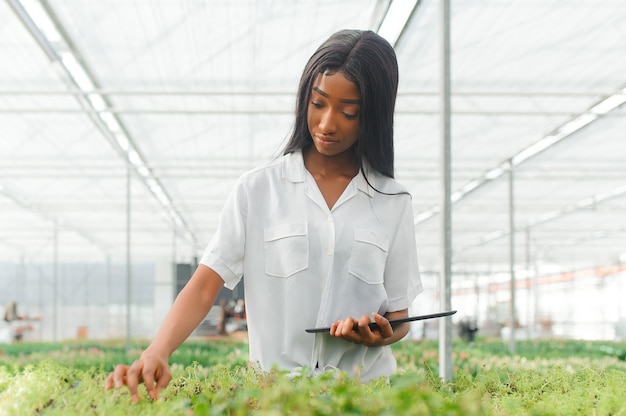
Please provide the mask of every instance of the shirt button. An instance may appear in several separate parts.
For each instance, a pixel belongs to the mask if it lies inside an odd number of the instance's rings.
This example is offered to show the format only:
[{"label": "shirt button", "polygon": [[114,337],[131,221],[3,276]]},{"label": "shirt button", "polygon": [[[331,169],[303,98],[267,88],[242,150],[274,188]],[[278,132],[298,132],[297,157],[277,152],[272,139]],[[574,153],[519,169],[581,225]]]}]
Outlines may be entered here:
[{"label": "shirt button", "polygon": [[332,249],[328,248],[326,252],[327,252],[327,255],[331,256],[333,253]]},{"label": "shirt button", "polygon": [[327,219],[328,222],[332,222],[333,220],[332,216],[328,216]]}]

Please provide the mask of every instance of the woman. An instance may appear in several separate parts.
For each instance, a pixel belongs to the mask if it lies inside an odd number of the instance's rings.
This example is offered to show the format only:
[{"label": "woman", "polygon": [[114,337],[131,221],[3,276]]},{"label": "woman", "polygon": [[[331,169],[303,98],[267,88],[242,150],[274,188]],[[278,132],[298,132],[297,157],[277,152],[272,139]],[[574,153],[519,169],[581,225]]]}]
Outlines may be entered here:
[{"label": "woman", "polygon": [[[294,130],[281,157],[242,176],[226,202],[218,228],[190,281],[178,296],[153,342],[131,366],[118,365],[107,379],[106,388],[128,385],[134,401],[138,400],[137,383],[144,382],[151,398],[157,398],[159,390],[166,387],[171,378],[168,366],[168,358],[209,312],[222,286],[234,288],[244,276],[250,358],[263,371],[275,367],[292,371],[308,368],[313,374],[330,369],[338,369],[364,381],[393,374],[396,364],[389,345],[403,338],[409,331],[408,323],[391,327],[389,320],[408,316],[408,306],[422,289],[418,270],[410,195],[393,178],[393,118],[398,79],[397,61],[392,46],[372,31],[345,30],[332,35],[312,56],[306,66],[299,86]],[[329,333],[310,334],[304,330],[316,326],[330,326]],[[367,325],[373,321],[380,326],[374,331]]]}]

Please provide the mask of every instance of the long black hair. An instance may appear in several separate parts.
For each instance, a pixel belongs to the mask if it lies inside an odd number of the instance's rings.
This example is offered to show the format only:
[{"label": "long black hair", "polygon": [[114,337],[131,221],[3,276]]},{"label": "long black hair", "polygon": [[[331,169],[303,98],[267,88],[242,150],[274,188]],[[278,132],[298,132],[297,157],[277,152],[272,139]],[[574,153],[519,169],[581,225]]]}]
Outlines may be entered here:
[{"label": "long black hair", "polygon": [[334,34],[324,42],[310,58],[303,72],[298,88],[295,123],[291,136],[282,153],[287,154],[309,146],[313,143],[308,129],[307,116],[308,106],[314,81],[319,74],[332,74],[340,72],[349,80],[357,84],[361,97],[361,107],[359,113],[359,135],[355,147],[356,157],[362,169],[364,159],[368,161],[373,169],[390,178],[394,178],[394,162],[393,129],[395,103],[398,84],[398,65],[394,49],[386,40],[374,32],[359,30],[343,30]]}]

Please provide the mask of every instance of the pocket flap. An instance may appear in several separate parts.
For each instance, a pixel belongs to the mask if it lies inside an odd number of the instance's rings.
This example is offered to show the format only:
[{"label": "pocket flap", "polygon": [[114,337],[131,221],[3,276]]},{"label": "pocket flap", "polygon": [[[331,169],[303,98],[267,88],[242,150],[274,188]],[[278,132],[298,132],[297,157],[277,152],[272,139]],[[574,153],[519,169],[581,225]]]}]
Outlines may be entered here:
[{"label": "pocket flap", "polygon": [[389,238],[386,236],[367,229],[355,229],[355,240],[361,242],[370,244],[375,246],[386,252],[388,251],[389,245]]},{"label": "pocket flap", "polygon": [[308,223],[296,223],[292,224],[282,224],[272,227],[264,229],[264,241],[266,242],[273,241],[288,237],[295,236],[303,236],[308,234]]}]

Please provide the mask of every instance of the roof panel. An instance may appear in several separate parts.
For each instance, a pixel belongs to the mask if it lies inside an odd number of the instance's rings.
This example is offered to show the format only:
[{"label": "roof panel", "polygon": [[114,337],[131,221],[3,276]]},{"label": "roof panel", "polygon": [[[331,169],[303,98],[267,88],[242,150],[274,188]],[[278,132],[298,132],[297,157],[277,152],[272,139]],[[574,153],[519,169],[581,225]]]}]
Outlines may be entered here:
[{"label": "roof panel", "polygon": [[[376,28],[387,1],[326,1],[310,2],[240,0],[216,2],[187,1],[53,0],[48,2],[69,41],[52,45],[62,51],[74,50],[116,116],[194,236],[186,236],[137,173],[132,174],[130,206],[127,202],[126,162],[113,138],[58,63],[50,60],[7,3],[0,3],[0,61],[12,64],[0,66],[0,256],[52,257],[52,232],[57,226],[64,259],[124,258],[127,208],[131,211],[133,255],[137,260],[175,257],[184,260],[198,255],[213,233],[224,200],[239,174],[277,155],[290,131],[298,77],[312,51],[333,32],[343,27]],[[456,269],[488,264],[500,269],[508,260],[509,183],[506,168],[497,176],[494,169],[589,109],[601,99],[626,86],[626,38],[622,23],[626,17],[626,3],[616,0],[574,2],[514,0],[508,2],[469,0],[452,4],[452,181],[455,193],[477,182],[481,183],[453,205],[454,260]],[[623,182],[626,177],[623,157],[624,108],[608,113],[514,168],[516,250],[522,257],[530,234],[531,257],[575,267],[608,263],[626,249]],[[412,194],[416,218],[440,206],[439,1],[422,0],[397,46],[401,72],[396,121],[396,175]],[[425,272],[439,267],[439,216],[435,214],[417,224],[418,247]]]}]

